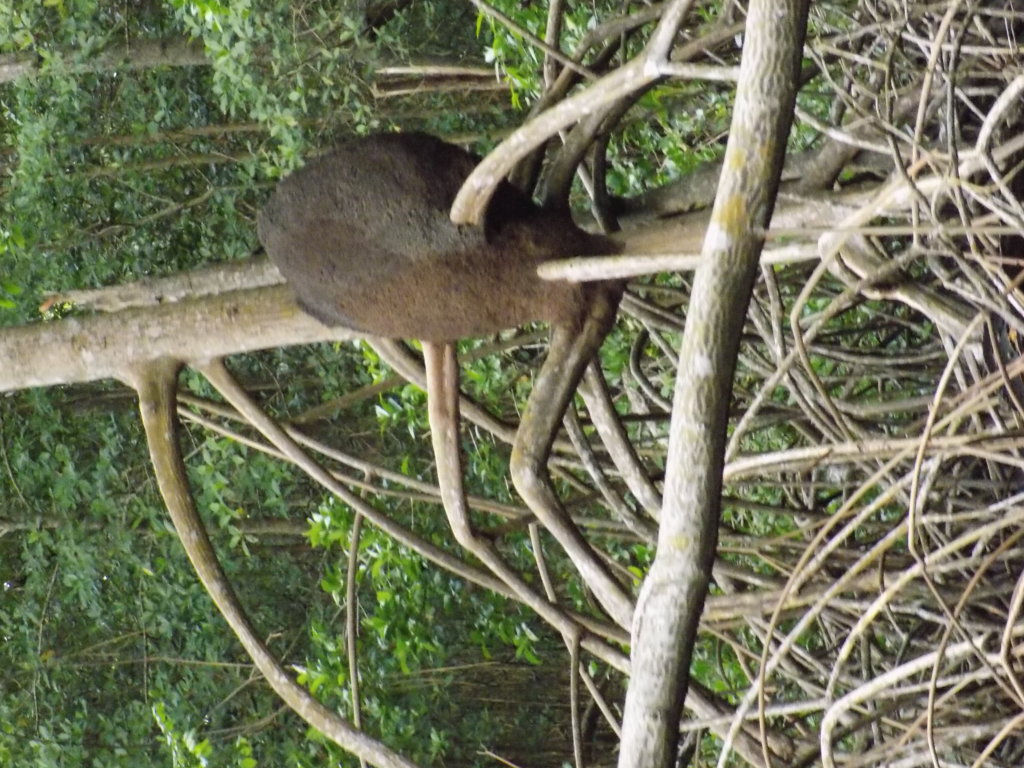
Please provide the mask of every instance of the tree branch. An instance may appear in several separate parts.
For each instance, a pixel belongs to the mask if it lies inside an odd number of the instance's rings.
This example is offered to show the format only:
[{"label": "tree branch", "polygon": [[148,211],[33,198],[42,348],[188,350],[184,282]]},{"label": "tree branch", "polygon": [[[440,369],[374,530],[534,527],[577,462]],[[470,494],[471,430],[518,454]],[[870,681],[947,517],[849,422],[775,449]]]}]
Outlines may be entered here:
[{"label": "tree branch", "polygon": [[187,361],[298,344],[356,339],[356,333],[343,328],[329,328],[300,310],[287,286],[279,286],[237,291],[156,306],[132,308],[113,313],[86,317],[70,317],[60,320],[4,329],[0,336],[0,358],[6,362],[0,369],[0,391],[91,381],[106,378],[130,378],[130,371],[142,364],[164,358]]},{"label": "tree branch", "polygon": [[728,406],[742,326],[758,265],[765,230],[770,220],[791,120],[807,14],[807,0],[751,0],[737,96],[721,182],[694,283],[681,349],[671,426],[664,497],[656,558],[644,583],[634,619],[630,685],[627,692],[619,768],[670,768],[675,765],[681,712],[689,680],[689,669],[698,622],[708,587],[717,538]]},{"label": "tree branch", "polygon": [[221,566],[191,496],[176,434],[177,421],[175,417],[178,362],[161,360],[132,369],[131,380],[139,394],[140,410],[159,487],[179,537],[200,579],[219,610],[271,687],[300,717],[344,749],[380,768],[418,768],[415,764],[364,733],[318,701],[289,675],[257,634]]}]

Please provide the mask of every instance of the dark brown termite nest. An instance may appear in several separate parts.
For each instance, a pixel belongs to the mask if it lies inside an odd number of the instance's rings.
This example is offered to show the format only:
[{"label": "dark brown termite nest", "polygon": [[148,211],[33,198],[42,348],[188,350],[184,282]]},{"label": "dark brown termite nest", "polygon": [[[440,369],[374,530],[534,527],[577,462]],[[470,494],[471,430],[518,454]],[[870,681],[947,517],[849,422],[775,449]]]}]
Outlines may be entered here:
[{"label": "dark brown termite nest", "polygon": [[597,292],[618,297],[620,286],[540,280],[535,271],[539,263],[556,258],[613,253],[616,247],[607,239],[581,231],[565,210],[543,210],[510,184],[502,182],[494,193],[483,227],[455,226],[448,215],[457,191],[480,159],[462,149],[422,133],[375,135],[352,141],[313,161],[281,182],[258,216],[258,232],[264,247],[290,285],[304,310],[328,325],[341,325],[372,335],[440,342],[488,334],[535,320],[561,325],[576,323]]}]

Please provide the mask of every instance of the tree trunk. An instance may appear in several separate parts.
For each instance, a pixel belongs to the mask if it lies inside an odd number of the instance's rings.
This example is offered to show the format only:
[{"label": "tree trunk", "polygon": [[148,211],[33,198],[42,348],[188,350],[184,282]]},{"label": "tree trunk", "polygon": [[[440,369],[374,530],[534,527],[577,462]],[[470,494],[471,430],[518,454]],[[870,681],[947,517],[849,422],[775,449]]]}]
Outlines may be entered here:
[{"label": "tree trunk", "polygon": [[[70,70],[78,73],[89,72],[106,72],[118,70],[139,70],[160,67],[180,67],[204,65],[209,63],[205,55],[202,41],[177,38],[151,40],[147,39],[113,43],[91,59],[75,61],[73,52],[67,52]],[[33,53],[0,54],[0,84],[12,82],[20,78],[39,73],[41,57]]]}]

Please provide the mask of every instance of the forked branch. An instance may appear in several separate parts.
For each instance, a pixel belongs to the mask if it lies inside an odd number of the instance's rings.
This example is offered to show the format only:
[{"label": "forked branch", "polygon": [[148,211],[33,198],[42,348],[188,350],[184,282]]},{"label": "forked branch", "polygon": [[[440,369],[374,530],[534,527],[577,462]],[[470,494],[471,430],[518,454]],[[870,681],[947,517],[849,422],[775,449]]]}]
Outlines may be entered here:
[{"label": "forked branch", "polygon": [[[547,621],[561,631],[579,631],[577,627],[584,628],[583,647],[616,669],[626,671],[627,663],[620,651],[603,641],[602,637],[616,637],[615,627],[537,599],[535,593],[521,585],[515,585],[514,580],[485,560],[490,573],[468,563],[431,542],[416,538],[401,525],[352,493],[306,453],[276,421],[262,411],[230,374],[219,359],[199,366],[200,370],[225,398],[273,444],[311,478],[333,493],[342,501],[390,536],[413,549],[424,558],[459,576],[505,596],[520,600],[535,610]],[[457,451],[454,455],[454,462],[458,462]],[[494,565],[500,564],[500,557]]]},{"label": "forked branch", "polygon": [[452,206],[451,219],[457,224],[480,224],[497,187],[523,158],[559,131],[576,123],[588,114],[612,108],[619,102],[648,87],[670,72],[669,52],[678,31],[694,0],[673,0],[666,7],[649,43],[641,54],[588,87],[538,115],[514,132],[483,160],[466,180]]},{"label": "forked branch", "polygon": [[[565,637],[580,637],[581,629],[563,611],[534,591],[519,574],[504,561],[492,544],[476,534],[470,521],[464,492],[458,433],[458,372],[454,346],[426,343],[424,349],[428,382],[429,414],[433,447],[436,459],[439,485],[450,527],[460,545],[482,561],[490,571],[500,578],[528,605]],[[565,514],[553,527],[555,536],[571,536],[570,542],[563,545],[582,572],[589,585],[595,585],[601,603],[614,607],[622,589],[613,581],[592,550]],[[548,507],[531,505],[548,528],[552,530],[551,522],[544,513]],[[595,578],[586,578],[595,569],[611,585],[606,593],[602,591],[606,584]],[[556,499],[554,508],[564,513]]]}]

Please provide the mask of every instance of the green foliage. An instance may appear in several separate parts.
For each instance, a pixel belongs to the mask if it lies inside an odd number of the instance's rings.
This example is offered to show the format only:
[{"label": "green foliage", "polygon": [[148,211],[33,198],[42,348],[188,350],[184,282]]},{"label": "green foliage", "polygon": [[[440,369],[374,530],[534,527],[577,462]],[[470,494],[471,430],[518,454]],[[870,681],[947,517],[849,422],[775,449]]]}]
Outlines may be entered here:
[{"label": "green foliage", "polygon": [[[149,475],[142,436],[124,390],[108,387],[86,394],[32,391],[5,400],[0,417],[5,472],[0,491],[9,524],[19,533],[0,539],[3,591],[0,597],[0,634],[4,639],[4,697],[0,698],[0,754],[5,765],[171,765],[207,740],[212,752],[201,751],[210,766],[245,765],[240,749],[208,735],[259,719],[276,707],[274,695],[262,687],[242,695],[249,668],[238,645],[219,619],[169,527]],[[306,619],[308,599],[293,599],[309,581],[304,569],[259,547],[247,558],[225,557],[231,575],[261,625],[300,628]],[[288,740],[303,733],[286,717],[277,728],[254,734],[248,744],[272,764],[296,745]],[[222,479],[196,472],[200,498],[223,496]]]},{"label": "green foliage", "polygon": [[194,731],[179,732],[167,714],[163,702],[158,702],[153,705],[152,711],[154,720],[163,734],[170,751],[174,768],[206,768],[209,764],[209,758],[213,751],[209,741],[205,739],[198,740]]},{"label": "green foliage", "polygon": [[259,764],[254,755],[253,746],[249,739],[241,735],[230,745],[217,750],[208,739],[200,739],[194,730],[180,731],[169,715],[163,702],[157,701],[152,708],[152,716],[162,735],[170,753],[173,768],[207,768],[212,765],[221,765],[233,768],[256,768]]},{"label": "green foliage", "polygon": [[[390,745],[428,764],[441,758],[465,760],[471,756],[475,737],[487,741],[491,715],[487,706],[461,701],[450,686],[451,678],[431,671],[449,668],[482,652],[485,659],[505,657],[512,648],[513,657],[535,665],[559,643],[539,627],[534,616],[517,605],[480,590],[468,590],[465,584],[408,552],[370,525],[362,526],[357,574],[360,624],[358,643],[360,683],[364,717],[370,716],[371,727]],[[328,624],[316,623],[311,627],[315,651],[302,675],[303,683],[348,711],[349,674],[344,636]],[[341,556],[349,551],[352,520],[350,509],[329,500],[312,516],[309,541]],[[410,509],[395,508],[392,513],[407,520],[421,536],[437,541],[448,537],[443,518],[414,506]],[[326,569],[320,586],[340,607],[346,603],[346,562],[341,560]]]},{"label": "green foliage", "polygon": [[[211,94],[222,114],[232,119],[252,119],[264,127],[275,148],[264,168],[271,176],[297,167],[307,143],[302,126],[303,118],[326,109],[341,109],[357,129],[365,130],[374,122],[365,94],[359,86],[359,65],[368,63],[371,51],[358,44],[359,18],[347,7],[331,9],[318,6],[308,9],[306,34],[316,39],[322,34],[332,34],[336,43],[329,48],[318,45],[313,50],[301,37],[280,34],[293,20],[289,3],[244,1],[225,4],[215,1],[172,0],[176,18],[191,37],[201,40],[212,66]],[[312,56],[317,57],[316,81],[300,64]]]}]

